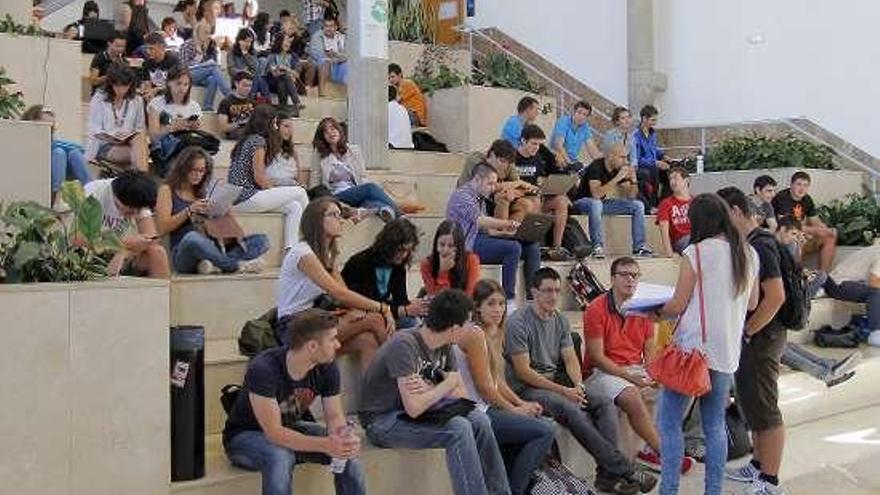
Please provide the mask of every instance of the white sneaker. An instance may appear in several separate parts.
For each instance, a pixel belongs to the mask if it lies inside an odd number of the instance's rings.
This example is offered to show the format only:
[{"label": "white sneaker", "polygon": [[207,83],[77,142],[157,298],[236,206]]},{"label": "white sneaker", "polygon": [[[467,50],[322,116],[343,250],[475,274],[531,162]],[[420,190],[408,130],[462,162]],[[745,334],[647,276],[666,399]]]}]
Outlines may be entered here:
[{"label": "white sneaker", "polygon": [[204,275],[221,273],[222,271],[211,262],[208,260],[201,260],[197,265],[197,272]]},{"label": "white sneaker", "polygon": [[747,489],[743,491],[744,495],[785,495],[785,491],[781,487],[759,479],[755,479]]},{"label": "white sneaker", "polygon": [[867,341],[868,345],[875,347],[880,347],[880,330],[873,330],[869,335]]},{"label": "white sneaker", "polygon": [[258,273],[262,272],[265,266],[265,263],[261,256],[257,258],[239,263],[239,273]]},{"label": "white sneaker", "polygon": [[750,462],[739,468],[729,468],[725,470],[725,476],[730,480],[743,483],[750,483],[757,480],[760,473]]}]

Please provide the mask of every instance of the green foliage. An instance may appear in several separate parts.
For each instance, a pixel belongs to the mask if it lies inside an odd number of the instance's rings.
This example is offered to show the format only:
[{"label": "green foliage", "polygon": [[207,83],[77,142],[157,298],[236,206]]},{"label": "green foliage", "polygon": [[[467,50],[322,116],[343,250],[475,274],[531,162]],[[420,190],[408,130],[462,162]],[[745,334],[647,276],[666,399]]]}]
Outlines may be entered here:
[{"label": "green foliage", "polygon": [[755,133],[726,139],[710,149],[706,157],[706,171],[741,170],[790,167],[795,168],[834,169],[833,158],[835,154],[834,150],[827,146],[813,143],[790,134],[778,136],[768,136]]},{"label": "green foliage", "polygon": [[388,32],[389,40],[429,44],[434,42],[435,34],[434,24],[430,18],[429,9],[423,8],[419,0],[398,0],[391,2],[390,13],[388,20]]},{"label": "green foliage", "polygon": [[501,52],[493,52],[486,56],[483,61],[474,72],[474,83],[480,85],[494,87],[515,89],[540,94],[544,93],[544,89],[530,78],[523,64]]},{"label": "green foliage", "polygon": [[3,19],[0,19],[0,33],[6,33],[15,35],[34,36],[44,36],[49,37],[53,34],[42,29],[36,24],[25,25],[17,23],[8,12]]},{"label": "green foliage", "polygon": [[95,197],[86,197],[80,184],[75,181],[63,183],[61,193],[62,197],[72,210],[71,218],[65,219],[56,212],[31,201],[13,202],[4,208],[0,204],[0,280],[7,283],[54,282],[83,281],[97,279],[107,275],[107,266],[113,255],[123,247],[120,240],[113,232],[102,229],[102,207]]},{"label": "green foliage", "polygon": [[415,67],[412,79],[426,95],[432,95],[437,90],[461,86],[469,83],[469,79],[458,71],[450,67],[449,47],[437,45],[426,45],[424,50]]},{"label": "green foliage", "polygon": [[7,88],[16,82],[7,76],[5,67],[0,66],[0,119],[14,119],[18,117],[25,106],[22,91],[13,91]]},{"label": "green foliage", "polygon": [[880,208],[874,196],[851,194],[844,199],[837,199],[818,207],[819,216],[827,225],[835,227],[838,233],[838,245],[863,246],[872,244],[880,231]]}]

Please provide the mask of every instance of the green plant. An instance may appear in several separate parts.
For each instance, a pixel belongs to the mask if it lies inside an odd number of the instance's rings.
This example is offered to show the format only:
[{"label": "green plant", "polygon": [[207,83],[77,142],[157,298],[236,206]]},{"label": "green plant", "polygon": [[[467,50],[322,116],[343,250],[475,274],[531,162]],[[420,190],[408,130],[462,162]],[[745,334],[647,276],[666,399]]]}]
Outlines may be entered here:
[{"label": "green plant", "polygon": [[838,233],[838,245],[858,246],[869,245],[880,235],[880,208],[874,196],[851,194],[844,199],[837,199],[818,207],[818,215],[827,225],[835,227]]},{"label": "green plant", "polygon": [[15,35],[36,36],[52,36],[52,34],[44,30],[35,24],[26,25],[17,23],[11,16],[10,14],[6,14],[4,18],[0,20],[0,33],[6,33]]},{"label": "green plant", "polygon": [[388,35],[390,40],[418,43],[433,43],[435,36],[435,28],[429,13],[429,9],[424,8],[419,0],[399,0],[391,2],[390,13],[388,19]]},{"label": "green plant", "polygon": [[788,167],[797,168],[834,169],[833,158],[835,153],[832,148],[802,139],[792,134],[769,136],[754,133],[746,135],[728,138],[711,148],[706,157],[706,171],[738,170]]},{"label": "green plant", "polygon": [[432,95],[437,90],[465,85],[469,83],[469,79],[458,71],[450,67],[449,49],[445,46],[435,45],[426,45],[422,54],[416,64],[412,79],[425,94]]},{"label": "green plant", "polygon": [[31,201],[12,202],[4,208],[0,207],[0,279],[7,283],[62,282],[91,280],[106,276],[109,260],[123,246],[114,232],[102,229],[102,207],[95,197],[86,197],[79,182],[71,181],[62,185],[61,195],[72,211],[70,218],[65,220],[59,213]]},{"label": "green plant", "polygon": [[17,118],[25,106],[22,91],[11,91],[8,87],[14,85],[16,82],[7,76],[5,67],[0,66],[0,119],[13,119]]},{"label": "green plant", "polygon": [[474,84],[495,87],[516,89],[533,93],[543,93],[544,89],[530,78],[524,65],[518,61],[501,52],[494,52],[487,55],[474,71]]}]

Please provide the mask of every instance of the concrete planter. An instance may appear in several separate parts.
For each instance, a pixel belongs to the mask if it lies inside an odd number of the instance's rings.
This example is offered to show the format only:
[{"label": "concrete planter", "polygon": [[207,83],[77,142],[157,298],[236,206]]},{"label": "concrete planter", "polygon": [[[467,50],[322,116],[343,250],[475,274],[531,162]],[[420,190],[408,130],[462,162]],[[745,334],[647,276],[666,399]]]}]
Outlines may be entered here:
[{"label": "concrete planter", "polygon": [[49,207],[51,192],[50,171],[51,151],[51,127],[48,123],[0,120],[0,147],[5,155],[0,162],[0,173],[4,178],[0,183],[0,200],[6,202],[16,200],[32,200]]},{"label": "concrete planter", "polygon": [[[411,77],[418,61],[421,57],[425,49],[426,45],[414,43],[398,41],[389,41],[389,62],[396,63],[401,66],[403,73],[405,77]],[[451,60],[449,66],[464,75],[469,75],[471,68],[471,60],[470,53],[466,50],[450,49],[450,54]]]},{"label": "concrete planter", "polygon": [[[752,185],[756,177],[763,175],[769,175],[775,179],[780,190],[788,187],[792,174],[801,169],[791,168],[778,168],[734,171],[712,172],[690,176],[691,192],[697,193],[714,192],[724,187],[734,186],[739,188],[748,194],[752,193]],[[864,189],[864,176],[863,172],[836,170],[803,169],[811,176],[811,184],[810,193],[818,205],[835,199],[842,198],[851,193],[861,194]]]},{"label": "concrete planter", "polygon": [[0,312],[3,316],[3,344],[0,348],[0,375],[5,383],[0,392],[3,414],[0,430],[5,445],[0,454],[0,477],[3,481],[3,493],[36,494],[153,495],[168,492],[170,458],[168,352],[169,291],[167,282],[126,278],[95,283],[0,285]]}]

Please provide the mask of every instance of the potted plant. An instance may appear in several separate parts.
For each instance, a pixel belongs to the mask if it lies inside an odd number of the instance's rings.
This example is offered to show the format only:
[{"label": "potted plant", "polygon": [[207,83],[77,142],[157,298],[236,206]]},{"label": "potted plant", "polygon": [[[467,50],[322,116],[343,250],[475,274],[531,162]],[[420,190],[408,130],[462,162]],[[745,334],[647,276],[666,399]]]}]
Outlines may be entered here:
[{"label": "potted plant", "polygon": [[413,80],[425,94],[430,96],[437,90],[466,85],[470,82],[467,76],[450,66],[450,49],[444,46],[436,45],[427,45],[418,60],[413,73]]},{"label": "potted plant", "polygon": [[706,171],[743,170],[756,169],[785,168],[834,169],[834,150],[828,146],[814,143],[791,134],[769,135],[751,133],[725,139],[711,148],[706,157]]},{"label": "potted plant", "polygon": [[25,106],[22,91],[15,91],[10,88],[16,82],[6,75],[6,68],[0,65],[0,119],[14,119],[18,117]]},{"label": "potted plant", "polygon": [[543,94],[545,89],[533,81],[530,77],[524,65],[518,61],[501,52],[493,52],[485,56],[480,64],[475,62],[474,72],[474,84],[492,87],[515,89],[532,93]]}]

